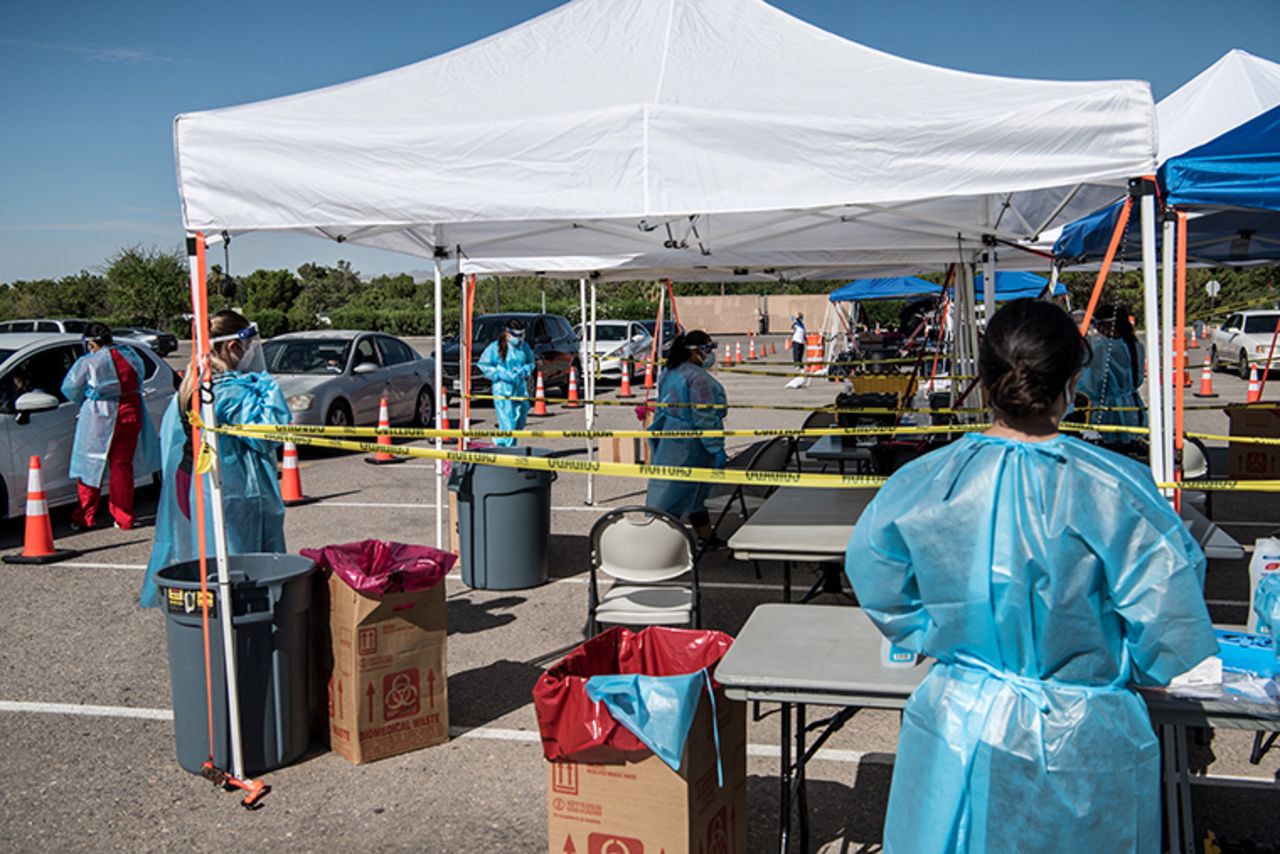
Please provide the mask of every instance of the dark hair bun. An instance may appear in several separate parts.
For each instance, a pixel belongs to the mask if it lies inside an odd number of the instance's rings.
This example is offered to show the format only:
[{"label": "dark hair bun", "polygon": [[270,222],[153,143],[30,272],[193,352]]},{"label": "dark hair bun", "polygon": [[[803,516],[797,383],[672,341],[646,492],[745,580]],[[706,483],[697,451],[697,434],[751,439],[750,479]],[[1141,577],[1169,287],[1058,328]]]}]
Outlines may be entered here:
[{"label": "dark hair bun", "polygon": [[1068,314],[1055,304],[1039,300],[1022,299],[1009,302],[995,314],[988,323],[979,358],[979,375],[993,407],[1012,417],[1037,416],[1047,414],[1085,360],[1086,346],[1083,338]]}]

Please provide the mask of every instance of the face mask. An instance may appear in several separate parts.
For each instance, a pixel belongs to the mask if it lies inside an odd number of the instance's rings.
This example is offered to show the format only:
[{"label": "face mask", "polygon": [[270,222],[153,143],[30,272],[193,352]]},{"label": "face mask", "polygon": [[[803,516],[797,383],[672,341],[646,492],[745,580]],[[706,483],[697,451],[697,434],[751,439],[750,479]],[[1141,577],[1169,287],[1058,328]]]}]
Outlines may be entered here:
[{"label": "face mask", "polygon": [[507,334],[509,338],[517,342],[523,341],[524,335],[523,329],[522,331],[516,331],[508,329]]},{"label": "face mask", "polygon": [[710,350],[703,350],[704,356],[702,367],[709,369],[714,366],[716,359],[716,351],[712,349]]}]

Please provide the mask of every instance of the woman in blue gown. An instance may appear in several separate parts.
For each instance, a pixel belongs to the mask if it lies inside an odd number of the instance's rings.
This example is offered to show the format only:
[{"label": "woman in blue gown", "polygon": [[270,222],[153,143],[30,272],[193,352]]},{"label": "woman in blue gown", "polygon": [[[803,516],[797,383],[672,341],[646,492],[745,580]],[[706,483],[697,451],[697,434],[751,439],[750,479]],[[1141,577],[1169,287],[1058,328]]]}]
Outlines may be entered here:
[{"label": "woman in blue gown", "polygon": [[[1090,338],[1091,357],[1080,378],[1077,391],[1089,400],[1090,407],[1100,407],[1087,413],[1085,424],[1138,427],[1146,425],[1145,405],[1139,393],[1145,374],[1145,351],[1137,338],[1127,312],[1118,306],[1106,305],[1099,310],[1096,325],[1097,334]],[[1103,438],[1110,443],[1134,442],[1137,434],[1108,432]]]},{"label": "woman in blue gown", "polygon": [[[650,428],[654,431],[703,430],[722,430],[727,409],[724,386],[708,372],[715,359],[715,344],[708,334],[698,329],[673,339],[659,387],[659,402],[667,405],[659,407]],[[649,482],[645,505],[662,510],[678,518],[687,518],[701,540],[708,543],[713,535],[705,503],[712,485],[705,483],[654,479]],[[724,468],[726,463],[723,437],[686,438],[654,438],[649,440],[651,463],[656,466]]]},{"label": "woman in blue gown", "polygon": [[[532,349],[524,340],[525,330],[523,322],[513,318],[497,339],[488,345],[476,365],[491,383],[499,429],[505,430],[520,430],[525,428],[530,407],[528,381],[536,369],[536,357]],[[495,438],[495,444],[500,447],[512,447],[517,443],[514,437]]]},{"label": "woman in blue gown", "polygon": [[[277,481],[276,442],[219,434],[217,444],[223,515],[230,553],[285,553],[284,506]],[[196,370],[188,369],[180,390],[167,409],[160,428],[162,479],[154,545],[140,596],[143,608],[160,604],[155,575],[162,567],[199,557],[200,545],[194,513],[194,451],[188,417],[196,387]],[[291,414],[277,382],[266,372],[256,326],[234,311],[221,311],[211,317],[211,361],[213,369],[213,405],[216,424],[289,424]],[[214,556],[211,482],[205,475],[205,555]]]},{"label": "woman in blue gown", "polygon": [[994,425],[908,464],[888,481],[860,519],[848,547],[846,569],[863,609],[893,643],[936,660],[904,711],[884,833],[885,852],[1083,851],[1150,852],[1160,851],[1159,749],[1145,705],[1130,684],[1163,685],[1218,649],[1202,593],[1204,556],[1144,466],[1057,432],[1087,350],[1076,328],[1062,310],[1044,301],[1010,302],[991,319],[982,348],[978,372],[994,407]]}]

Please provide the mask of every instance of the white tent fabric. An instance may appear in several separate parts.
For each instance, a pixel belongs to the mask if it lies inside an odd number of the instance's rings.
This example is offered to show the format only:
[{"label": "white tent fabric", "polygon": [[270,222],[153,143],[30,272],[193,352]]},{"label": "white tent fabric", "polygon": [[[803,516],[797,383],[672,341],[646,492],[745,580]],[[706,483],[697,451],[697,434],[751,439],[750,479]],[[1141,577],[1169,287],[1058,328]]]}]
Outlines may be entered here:
[{"label": "white tent fabric", "polygon": [[1160,163],[1205,143],[1275,107],[1280,104],[1280,64],[1261,58],[1236,48],[1225,54],[1216,62],[1159,102],[1156,107],[1159,131],[1158,158]]},{"label": "white tent fabric", "polygon": [[1141,82],[1059,82],[1001,78],[948,70],[901,59],[837,37],[756,0],[577,0],[507,31],[438,57],[349,83],[263,102],[178,116],[174,136],[185,226],[209,232],[292,231],[430,257],[461,247],[463,269],[472,272],[533,272],[569,276],[598,271],[613,277],[659,274],[679,278],[845,276],[934,267],[971,257],[985,233],[1020,241],[1103,205],[1130,176],[1154,171],[1157,129],[1148,85]]}]

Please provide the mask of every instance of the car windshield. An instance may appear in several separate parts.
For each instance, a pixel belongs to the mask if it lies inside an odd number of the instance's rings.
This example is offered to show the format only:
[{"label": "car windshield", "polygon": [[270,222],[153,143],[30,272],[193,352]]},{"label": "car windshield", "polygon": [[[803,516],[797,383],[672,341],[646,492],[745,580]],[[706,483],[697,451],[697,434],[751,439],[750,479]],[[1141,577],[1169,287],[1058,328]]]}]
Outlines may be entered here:
[{"label": "car windshield", "polygon": [[1266,314],[1262,315],[1252,315],[1245,318],[1245,327],[1244,332],[1248,334],[1271,334],[1275,332],[1277,323],[1277,319],[1280,315],[1274,314]]},{"label": "car windshield", "polygon": [[[604,342],[612,342],[623,341],[627,339],[626,333],[627,329],[626,325],[622,324],[598,324],[596,328],[596,335],[597,341]],[[574,330],[581,339],[583,336],[581,326]]]},{"label": "car windshield", "polygon": [[[490,343],[496,340],[509,322],[510,318],[498,316],[476,318],[473,328],[473,351],[478,354]],[[528,330],[526,324],[526,337],[528,337]]]},{"label": "car windshield", "polygon": [[274,374],[338,374],[343,371],[347,363],[352,341],[344,339],[307,339],[303,340],[275,340],[264,343],[263,349],[268,371]]}]

